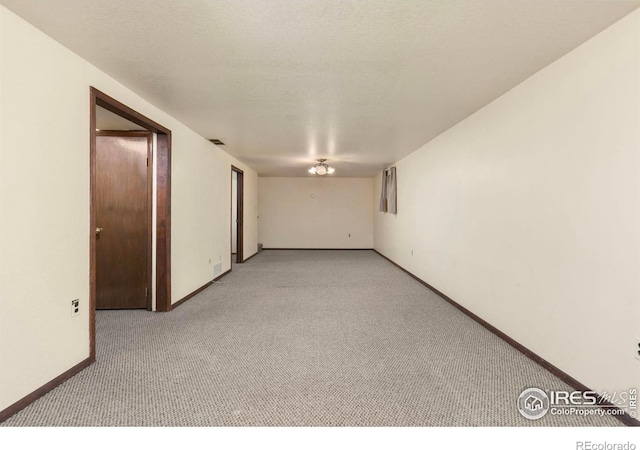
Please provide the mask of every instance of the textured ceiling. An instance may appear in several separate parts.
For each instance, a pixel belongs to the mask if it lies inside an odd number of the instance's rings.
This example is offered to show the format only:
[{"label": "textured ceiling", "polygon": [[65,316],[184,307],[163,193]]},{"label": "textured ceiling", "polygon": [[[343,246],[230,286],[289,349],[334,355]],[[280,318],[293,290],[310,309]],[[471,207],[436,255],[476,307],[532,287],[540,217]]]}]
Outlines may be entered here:
[{"label": "textured ceiling", "polygon": [[637,1],[593,1],[371,0],[193,0],[189,1],[123,0],[0,0],[4,5],[207,138],[218,138],[226,143],[224,149],[266,176],[307,176],[307,170],[315,158],[325,157],[336,170],[335,176],[369,176],[416,149],[639,6]]}]

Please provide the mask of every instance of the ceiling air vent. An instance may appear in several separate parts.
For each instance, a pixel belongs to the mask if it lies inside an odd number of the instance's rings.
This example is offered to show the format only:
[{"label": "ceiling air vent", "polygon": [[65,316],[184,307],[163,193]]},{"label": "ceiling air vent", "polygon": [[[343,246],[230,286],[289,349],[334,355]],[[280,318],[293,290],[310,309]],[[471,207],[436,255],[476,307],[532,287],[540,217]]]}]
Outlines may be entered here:
[{"label": "ceiling air vent", "polygon": [[210,139],[208,140],[216,145],[226,145],[221,140],[217,139]]}]

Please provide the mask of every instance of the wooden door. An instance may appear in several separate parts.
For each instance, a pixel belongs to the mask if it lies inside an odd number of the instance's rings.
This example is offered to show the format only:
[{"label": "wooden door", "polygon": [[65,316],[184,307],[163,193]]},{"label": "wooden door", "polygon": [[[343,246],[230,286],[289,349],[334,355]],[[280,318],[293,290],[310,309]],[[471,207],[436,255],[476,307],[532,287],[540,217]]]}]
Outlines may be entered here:
[{"label": "wooden door", "polygon": [[108,131],[110,132],[96,132],[96,267],[96,309],[119,309],[150,308],[149,294],[150,270],[150,222],[150,161],[152,141],[150,132]]}]

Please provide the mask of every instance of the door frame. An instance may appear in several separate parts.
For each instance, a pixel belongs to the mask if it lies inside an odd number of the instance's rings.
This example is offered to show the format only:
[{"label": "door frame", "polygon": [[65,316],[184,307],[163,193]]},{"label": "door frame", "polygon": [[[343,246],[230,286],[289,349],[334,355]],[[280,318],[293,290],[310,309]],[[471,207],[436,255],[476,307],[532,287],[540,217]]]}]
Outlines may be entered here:
[{"label": "door frame", "polygon": [[95,317],[96,295],[96,238],[95,234],[96,224],[95,210],[96,192],[95,180],[96,174],[96,107],[99,106],[128,120],[157,135],[156,159],[157,169],[156,178],[157,182],[156,207],[156,311],[171,311],[171,146],[172,142],[170,130],[166,128],[95,88],[90,86],[90,221],[89,236],[90,280],[89,305],[90,360],[95,361]]},{"label": "door frame", "polygon": [[[244,213],[243,209],[244,203],[244,171],[233,165],[231,165],[231,191],[230,195],[231,201],[231,217],[233,217],[232,193],[233,187],[233,173],[235,172],[237,176],[237,189],[236,198],[237,220],[236,226],[237,228],[236,238],[237,242],[236,251],[236,263],[243,263],[244,261],[243,255],[244,245],[244,235],[243,230],[244,226]],[[232,228],[235,224],[231,223],[230,235],[232,240],[233,233]],[[230,249],[234,248],[232,241]],[[231,252],[230,253],[230,260],[232,259]]]},{"label": "door frame", "polygon": [[146,310],[152,311],[152,296],[151,292],[152,274],[152,247],[153,225],[153,152],[153,133],[150,131],[134,131],[130,130],[126,131],[114,130],[95,130],[96,136],[133,137],[145,137],[147,140],[147,150],[146,155],[147,161],[146,182],[147,196],[146,194],[147,206],[147,222],[146,257],[145,286],[148,290],[146,298]]}]

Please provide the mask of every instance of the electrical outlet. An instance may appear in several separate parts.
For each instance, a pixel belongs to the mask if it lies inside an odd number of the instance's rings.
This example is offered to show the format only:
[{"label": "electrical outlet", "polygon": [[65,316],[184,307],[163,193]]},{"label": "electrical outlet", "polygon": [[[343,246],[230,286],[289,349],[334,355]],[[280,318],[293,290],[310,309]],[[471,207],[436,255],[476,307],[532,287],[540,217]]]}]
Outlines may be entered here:
[{"label": "electrical outlet", "polygon": [[71,301],[71,317],[75,317],[79,315],[79,299],[75,299]]},{"label": "electrical outlet", "polygon": [[640,360],[640,337],[636,336],[635,339],[635,359]]},{"label": "electrical outlet", "polygon": [[414,251],[412,249],[411,251],[411,255],[413,256],[414,255]]}]

